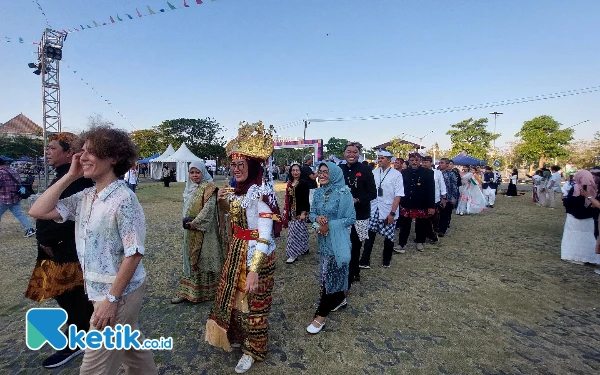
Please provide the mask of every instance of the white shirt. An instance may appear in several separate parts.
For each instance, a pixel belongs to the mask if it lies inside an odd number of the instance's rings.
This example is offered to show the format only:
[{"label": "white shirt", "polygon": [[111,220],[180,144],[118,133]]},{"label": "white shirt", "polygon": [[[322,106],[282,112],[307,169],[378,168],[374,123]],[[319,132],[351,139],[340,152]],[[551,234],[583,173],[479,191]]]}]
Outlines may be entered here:
[{"label": "white shirt", "polygon": [[540,185],[542,180],[543,180],[543,177],[538,175],[533,175],[532,178],[533,182],[535,186],[539,186]]},{"label": "white shirt", "polygon": [[390,166],[387,170],[383,171],[382,168],[378,168],[373,171],[376,187],[378,192],[380,187],[383,189],[383,196],[377,195],[376,199],[371,201],[371,216],[375,215],[375,211],[379,210],[379,220],[385,220],[392,210],[393,202],[396,197],[403,197],[404,195],[403,179],[401,173]]},{"label": "white shirt", "polygon": [[[82,267],[88,298],[93,301],[102,301],[110,291],[124,258],[131,256],[136,253],[144,254],[144,244],[146,232],[144,212],[135,194],[127,187],[123,181],[117,180],[105,187],[95,199],[96,187],[88,188],[69,197],[59,200],[56,208],[62,219],[56,222],[63,222],[67,220],[75,220],[75,238],[78,257]],[[122,295],[130,293],[142,285],[146,277],[146,273],[141,260]]]},{"label": "white shirt", "polygon": [[137,171],[135,170],[131,170],[131,169],[127,171],[124,176],[124,181],[132,185],[136,185],[137,183]]},{"label": "white shirt", "polygon": [[560,184],[562,180],[561,173],[558,171],[553,173],[548,181],[548,182],[547,186],[550,187],[551,182],[554,181],[552,188],[555,191],[561,191],[561,187]]},{"label": "white shirt", "polygon": [[433,170],[434,174],[435,188],[435,203],[437,203],[441,201],[441,197],[446,195],[447,194],[446,187],[442,172],[440,170],[434,169]]}]

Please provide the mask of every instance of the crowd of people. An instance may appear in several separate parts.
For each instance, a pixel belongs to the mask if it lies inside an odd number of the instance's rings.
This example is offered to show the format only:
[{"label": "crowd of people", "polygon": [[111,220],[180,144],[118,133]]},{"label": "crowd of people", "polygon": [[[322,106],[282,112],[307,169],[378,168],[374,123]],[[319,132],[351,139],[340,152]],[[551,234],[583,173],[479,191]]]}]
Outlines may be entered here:
[{"label": "crowd of people", "polygon": [[[310,230],[316,232],[318,251],[319,296],[312,319],[305,328],[309,334],[317,334],[325,327],[328,316],[348,306],[352,286],[373,267],[372,258],[377,236],[383,237],[381,268],[392,267],[394,255],[411,250],[425,252],[427,243],[435,243],[448,234],[453,215],[477,214],[495,206],[501,175],[490,167],[465,166],[460,171],[450,159],[442,158],[436,169],[432,157],[411,152],[406,161],[385,150],[378,150],[376,166],[359,161],[362,145],[358,142],[348,142],[342,162],[321,161],[313,165],[312,155],[289,166],[281,212],[274,188],[272,175],[266,166],[273,149],[272,134],[258,123],[242,125],[237,136],[226,147],[232,179],[231,185],[218,188],[204,162],[189,163],[189,178],[183,194],[182,226],[183,230],[183,272],[171,303],[213,303],[206,323],[205,340],[211,345],[229,352],[238,347],[243,352],[234,370],[239,374],[248,371],[256,361],[265,361],[268,349],[268,322],[273,290],[276,240],[287,227],[286,267],[290,267],[309,251]],[[47,151],[48,162],[56,169],[56,175],[49,188],[35,201],[29,212],[37,224],[23,223],[30,235],[36,234],[38,255],[26,293],[27,297],[37,302],[52,298],[68,313],[68,324],[75,324],[79,330],[99,330],[118,324],[130,324],[133,329],[139,329],[139,314],[146,287],[146,271],[143,264],[145,249],[145,217],[135,193],[137,150],[125,132],[98,126],[78,137],[70,133],[54,134]],[[562,199],[567,212],[561,255],[565,260],[600,264],[600,244],[597,240],[600,170],[580,171],[561,187],[559,168],[552,167],[553,174],[543,170],[535,173],[533,197],[537,204],[553,206],[555,192],[563,192]],[[58,367],[83,353],[82,374],[115,374],[122,365],[132,373],[150,374],[158,373],[151,350],[84,350],[67,348],[50,355],[41,365],[48,368]],[[0,186],[8,186],[14,173],[0,164]],[[506,197],[516,196],[517,170],[511,175]],[[10,209],[19,219],[18,202],[2,202],[2,209]],[[408,242],[414,227],[414,246]]]}]

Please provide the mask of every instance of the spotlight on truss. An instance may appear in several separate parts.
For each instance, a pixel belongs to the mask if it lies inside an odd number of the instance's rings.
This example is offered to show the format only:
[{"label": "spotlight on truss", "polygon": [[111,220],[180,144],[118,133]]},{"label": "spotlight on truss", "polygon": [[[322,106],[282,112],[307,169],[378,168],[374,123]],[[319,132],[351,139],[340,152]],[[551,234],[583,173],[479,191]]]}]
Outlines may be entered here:
[{"label": "spotlight on truss", "polygon": [[48,45],[46,45],[45,52],[45,56],[51,59],[59,61],[62,59],[62,47],[58,46]]}]

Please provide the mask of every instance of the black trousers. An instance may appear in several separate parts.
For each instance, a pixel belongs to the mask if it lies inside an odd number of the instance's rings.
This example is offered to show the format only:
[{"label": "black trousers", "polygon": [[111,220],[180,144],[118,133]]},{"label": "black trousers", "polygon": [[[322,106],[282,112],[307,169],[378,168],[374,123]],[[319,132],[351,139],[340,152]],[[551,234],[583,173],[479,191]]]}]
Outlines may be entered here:
[{"label": "black trousers", "polygon": [[[430,227],[431,227],[431,223],[429,218],[415,218],[415,225],[416,243],[424,243]],[[406,244],[411,230],[412,218],[408,217],[400,216],[399,221],[401,221],[400,231],[399,236],[399,245],[404,247]]]},{"label": "black trousers", "polygon": [[163,179],[164,187],[169,187],[170,181],[170,177],[164,177]]},{"label": "black trousers", "polygon": [[439,228],[438,233],[440,233],[445,234],[449,226],[453,209],[454,207],[452,203],[448,202],[447,202],[445,207],[441,209],[440,214]]},{"label": "black trousers", "polygon": [[[90,326],[90,320],[94,310],[93,304],[88,298],[84,291],[84,286],[78,286],[60,295],[55,297],[55,299],[60,307],[66,311],[68,315],[67,322],[67,327],[72,324],[76,326],[78,330],[88,331]],[[68,327],[67,329],[67,337],[68,335]]]},{"label": "black trousers", "polygon": [[[365,241],[365,245],[360,261],[360,265],[370,265],[370,260],[371,254],[374,244],[375,238],[377,234],[376,232],[369,231],[369,238]],[[390,265],[392,256],[394,243],[391,239],[385,238],[384,241],[383,258],[382,263],[385,265]]]},{"label": "black trousers", "polygon": [[335,292],[327,295],[325,287],[323,284],[322,288],[320,301],[319,306],[315,312],[315,316],[327,317],[331,310],[338,306],[345,299],[345,295],[344,291]]},{"label": "black trousers", "polygon": [[428,237],[434,241],[438,240],[439,226],[442,208],[438,201],[435,207],[435,213],[430,218],[431,228],[429,228],[429,232]]},{"label": "black trousers", "polygon": [[356,230],[354,224],[351,228],[351,232],[350,237],[352,247],[351,248],[351,257],[349,265],[349,280],[348,285],[349,289],[354,280],[355,276],[360,276],[360,270],[359,266],[360,252],[362,246],[362,242],[359,238]]}]

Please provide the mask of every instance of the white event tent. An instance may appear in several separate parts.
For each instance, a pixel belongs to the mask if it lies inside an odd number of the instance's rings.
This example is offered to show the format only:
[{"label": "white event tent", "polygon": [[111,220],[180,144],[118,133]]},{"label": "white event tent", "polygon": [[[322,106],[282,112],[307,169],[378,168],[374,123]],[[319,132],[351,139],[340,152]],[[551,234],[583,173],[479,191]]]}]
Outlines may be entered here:
[{"label": "white event tent", "polygon": [[187,147],[184,142],[176,152],[162,160],[162,163],[168,164],[170,168],[175,167],[176,171],[176,182],[186,182],[188,178],[188,167],[190,162],[197,161],[203,161],[202,159],[194,155]]},{"label": "white event tent", "polygon": [[162,177],[163,160],[176,152],[173,147],[170,143],[168,147],[159,157],[150,160],[150,175],[152,179],[160,180]]}]

